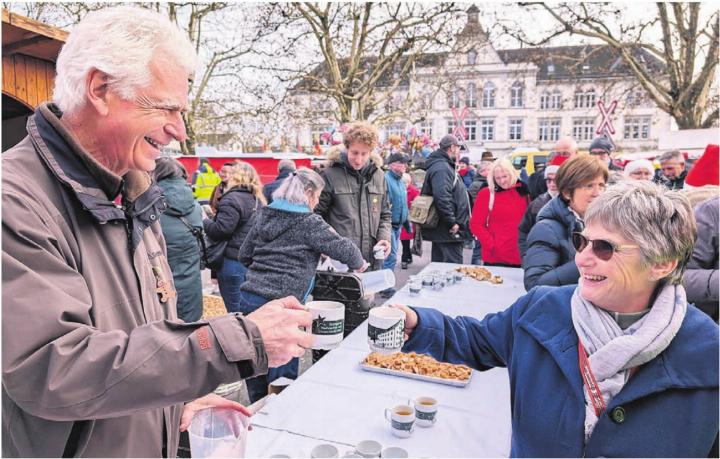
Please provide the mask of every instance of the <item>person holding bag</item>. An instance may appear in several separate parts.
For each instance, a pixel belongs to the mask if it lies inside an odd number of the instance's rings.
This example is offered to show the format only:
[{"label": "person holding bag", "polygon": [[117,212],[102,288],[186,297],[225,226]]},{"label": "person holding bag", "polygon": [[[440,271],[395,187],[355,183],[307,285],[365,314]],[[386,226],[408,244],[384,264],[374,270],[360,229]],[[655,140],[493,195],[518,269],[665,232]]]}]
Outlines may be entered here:
[{"label": "person holding bag", "polygon": [[[215,243],[225,241],[224,257],[221,266],[214,266],[218,271],[218,286],[228,312],[240,312],[240,286],[245,280],[246,267],[239,261],[239,250],[253,225],[257,211],[266,204],[266,199],[262,191],[262,185],[254,167],[248,163],[239,161],[230,175],[228,180],[227,189],[218,202],[217,213],[213,219],[207,219],[203,221],[204,229],[209,239]],[[209,244],[208,249],[208,257],[213,250],[214,244]]]}]

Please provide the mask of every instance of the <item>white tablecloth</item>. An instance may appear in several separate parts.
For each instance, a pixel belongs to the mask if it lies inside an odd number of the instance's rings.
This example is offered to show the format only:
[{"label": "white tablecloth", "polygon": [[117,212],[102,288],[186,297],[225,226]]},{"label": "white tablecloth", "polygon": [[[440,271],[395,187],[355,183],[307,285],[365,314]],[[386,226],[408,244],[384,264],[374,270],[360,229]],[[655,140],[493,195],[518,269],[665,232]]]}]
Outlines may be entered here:
[{"label": "white tablecloth", "polygon": [[[253,417],[254,430],[249,433],[246,457],[265,457],[275,454],[287,454],[294,457],[309,457],[312,448],[321,443],[334,443],[343,455],[361,440],[374,439],[386,446],[399,446],[409,451],[411,457],[487,457],[508,456],[510,447],[510,396],[506,369],[498,368],[483,372],[474,372],[468,386],[461,388],[363,371],[358,365],[370,351],[367,345],[367,321],[343,341],[340,347],[330,352]],[[521,269],[490,267],[492,273],[502,275],[505,283],[498,285],[468,279],[439,291],[423,290],[419,296],[410,296],[406,285],[386,303],[404,303],[412,306],[433,307],[451,316],[464,315],[481,318],[488,313],[505,309],[524,293]],[[416,427],[411,438],[401,439],[393,436],[384,415],[384,409],[420,396],[432,396],[439,401],[438,422],[431,428]],[[445,263],[431,263],[422,271],[449,270],[459,266]]]}]

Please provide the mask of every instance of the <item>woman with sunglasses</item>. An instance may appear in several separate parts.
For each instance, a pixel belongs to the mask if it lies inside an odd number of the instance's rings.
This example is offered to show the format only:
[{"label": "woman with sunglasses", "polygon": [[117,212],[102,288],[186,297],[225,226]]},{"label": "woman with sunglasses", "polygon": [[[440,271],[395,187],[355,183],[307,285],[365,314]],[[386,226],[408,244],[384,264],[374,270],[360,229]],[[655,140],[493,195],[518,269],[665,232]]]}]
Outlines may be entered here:
[{"label": "woman with sunglasses", "polygon": [[681,280],[694,245],[696,226],[688,199],[682,195],[643,181],[626,181],[610,188],[590,205],[585,215],[586,227],[572,239],[577,249],[575,259],[581,275],[579,285],[534,288],[505,311],[487,315],[482,321],[467,317],[451,318],[434,309],[398,307],[406,312],[405,332],[408,338],[403,350],[429,354],[442,361],[465,364],[481,371],[494,367],[507,367],[512,395],[512,423],[511,456],[554,457],[717,457],[718,414],[718,327],[708,316],[687,303]]},{"label": "woman with sunglasses", "polygon": [[538,285],[548,285],[557,286],[577,283],[579,272],[574,260],[575,251],[572,244],[572,233],[582,229],[584,215],[588,207],[605,189],[608,178],[607,165],[594,156],[586,155],[579,155],[566,160],[558,169],[555,180],[559,195],[550,201],[538,212],[537,221],[528,234],[526,244],[527,249],[522,261],[524,272],[524,284],[527,291]]}]

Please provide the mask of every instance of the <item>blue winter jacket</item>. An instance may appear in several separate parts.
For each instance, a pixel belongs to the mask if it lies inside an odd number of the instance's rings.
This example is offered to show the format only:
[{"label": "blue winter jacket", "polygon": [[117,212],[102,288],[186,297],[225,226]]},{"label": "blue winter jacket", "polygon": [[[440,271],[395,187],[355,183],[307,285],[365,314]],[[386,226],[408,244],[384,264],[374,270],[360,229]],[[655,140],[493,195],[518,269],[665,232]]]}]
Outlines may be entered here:
[{"label": "blue winter jacket", "polygon": [[582,224],[564,201],[557,197],[550,200],[538,213],[537,221],[528,234],[526,244],[527,249],[522,261],[522,266],[524,270],[524,285],[527,290],[539,285],[558,286],[562,285],[577,284],[579,277],[579,272],[574,260],[575,250],[572,244],[572,231],[582,231]]},{"label": "blue winter jacket", "polygon": [[578,364],[578,338],[572,323],[570,301],[576,285],[560,287],[536,287],[504,311],[487,315],[482,321],[468,317],[450,318],[433,309],[417,308],[419,322],[403,350],[429,354],[441,361],[464,364],[481,371],[494,367],[507,367],[510,381],[512,425],[511,456],[558,457],[707,457],[718,437],[718,327],[709,317],[690,305],[680,330],[668,347],[654,359],[640,367],[623,388],[608,404],[606,412],[602,414],[588,442],[584,445],[585,391]]},{"label": "blue winter jacket", "polygon": [[407,203],[407,189],[401,177],[398,177],[393,171],[387,171],[385,175],[388,192],[388,196],[391,206],[392,218],[391,216],[392,227],[396,229],[404,225],[407,231],[412,231],[409,220],[409,211]]}]

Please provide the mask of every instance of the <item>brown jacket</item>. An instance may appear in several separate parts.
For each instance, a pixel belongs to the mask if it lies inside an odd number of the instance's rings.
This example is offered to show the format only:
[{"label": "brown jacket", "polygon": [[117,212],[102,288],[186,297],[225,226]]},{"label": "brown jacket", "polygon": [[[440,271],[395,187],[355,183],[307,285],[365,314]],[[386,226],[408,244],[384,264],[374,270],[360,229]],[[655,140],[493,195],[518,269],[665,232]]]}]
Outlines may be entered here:
[{"label": "brown jacket", "polygon": [[[169,457],[176,457],[182,403],[211,392],[220,384],[267,372],[267,356],[256,325],[230,314],[207,322],[183,324],[176,319],[175,299],[162,301],[156,290],[157,277],[173,285],[158,216],[165,206],[159,187],[151,186],[147,173],[131,172],[120,178],[93,160],[64,128],[54,106],[42,105],[28,121],[29,136],[2,156],[2,450],[3,456],[159,457],[164,453]],[[123,195],[122,208],[112,203],[119,192]]]}]

